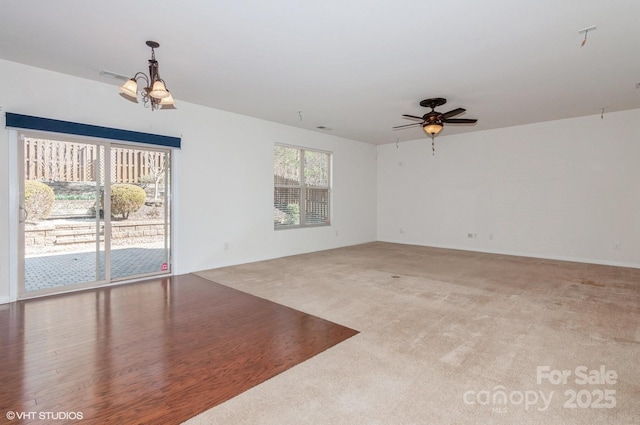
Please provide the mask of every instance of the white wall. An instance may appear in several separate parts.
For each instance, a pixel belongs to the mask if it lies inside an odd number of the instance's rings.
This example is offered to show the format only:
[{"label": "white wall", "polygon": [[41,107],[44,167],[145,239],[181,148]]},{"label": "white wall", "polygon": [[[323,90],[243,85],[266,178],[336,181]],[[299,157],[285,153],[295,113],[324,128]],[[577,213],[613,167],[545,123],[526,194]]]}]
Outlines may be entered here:
[{"label": "white wall", "polygon": [[[432,156],[430,139],[380,146],[378,154],[378,240],[460,249],[640,267],[640,109],[587,117],[436,138],[436,154]],[[468,239],[468,233],[477,234],[477,239]]]},{"label": "white wall", "polygon": [[[386,241],[640,267],[640,110],[627,111],[566,120],[436,138],[436,155],[432,157],[429,139],[377,147],[377,170],[375,146],[207,108],[178,101],[178,111],[151,111],[120,99],[117,87],[0,60],[0,111],[11,112],[182,137],[183,149],[175,152],[175,273],[181,273],[379,240]],[[275,142],[334,151],[333,223],[332,227],[276,231],[272,227],[272,147]],[[0,303],[9,300],[9,259],[11,240],[9,167],[15,159],[9,155],[8,131],[1,130],[0,141]],[[477,239],[467,239],[467,233],[477,233]],[[4,113],[0,113],[0,126],[4,127]]]},{"label": "white wall", "polygon": [[[174,219],[174,272],[180,274],[205,269],[374,241],[376,237],[376,146],[239,115],[182,102],[176,92],[178,111],[153,111],[123,100],[118,94],[117,85],[100,83],[0,60],[0,105],[2,109],[0,125],[4,128],[4,111],[77,122],[182,137],[182,149],[175,152],[174,185],[175,204]],[[331,227],[274,231],[272,218],[273,168],[273,145],[277,142],[333,151],[333,223]],[[9,164],[17,159],[9,156],[8,131],[0,130],[0,282],[0,303],[9,300],[9,251],[12,246],[9,237],[13,223],[10,219],[10,205]]]}]

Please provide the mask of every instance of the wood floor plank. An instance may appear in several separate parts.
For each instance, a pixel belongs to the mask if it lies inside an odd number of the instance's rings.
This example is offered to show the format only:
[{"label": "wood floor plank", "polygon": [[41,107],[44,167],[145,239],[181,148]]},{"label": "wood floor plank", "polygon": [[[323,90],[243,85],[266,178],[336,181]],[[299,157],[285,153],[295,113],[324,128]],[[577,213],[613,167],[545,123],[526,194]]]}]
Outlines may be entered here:
[{"label": "wood floor plank", "polygon": [[82,412],[84,424],[124,423],[131,424],[178,424],[239,394],[354,335],[356,331],[191,275],[183,275],[0,305],[0,420],[7,421],[5,412],[38,412],[32,420],[13,420],[6,423],[17,424],[43,423],[38,417],[39,412]]}]

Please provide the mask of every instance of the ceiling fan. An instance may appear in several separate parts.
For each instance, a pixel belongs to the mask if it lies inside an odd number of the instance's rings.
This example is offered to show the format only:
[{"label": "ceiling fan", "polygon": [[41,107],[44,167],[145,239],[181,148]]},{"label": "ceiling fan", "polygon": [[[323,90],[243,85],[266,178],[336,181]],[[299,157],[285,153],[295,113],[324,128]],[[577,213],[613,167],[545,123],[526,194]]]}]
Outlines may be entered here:
[{"label": "ceiling fan", "polygon": [[432,137],[432,140],[443,128],[444,124],[473,124],[477,122],[477,119],[453,118],[465,112],[466,110],[462,108],[457,108],[447,112],[443,113],[435,111],[435,108],[444,104],[448,101],[443,98],[431,98],[420,101],[420,106],[431,108],[431,111],[421,117],[404,114],[403,117],[410,119],[416,119],[421,121],[416,123],[392,127],[395,129],[406,128],[421,125],[424,131]]}]

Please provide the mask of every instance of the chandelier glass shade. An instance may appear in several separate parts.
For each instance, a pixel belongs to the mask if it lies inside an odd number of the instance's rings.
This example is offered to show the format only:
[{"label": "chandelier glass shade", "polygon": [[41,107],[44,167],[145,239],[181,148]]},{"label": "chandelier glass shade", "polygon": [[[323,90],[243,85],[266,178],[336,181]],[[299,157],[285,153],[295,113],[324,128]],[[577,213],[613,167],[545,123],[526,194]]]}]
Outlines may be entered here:
[{"label": "chandelier glass shade", "polygon": [[[152,41],[145,42],[151,49],[152,53],[149,61],[149,76],[142,72],[138,72],[130,79],[125,82],[120,88],[120,92],[124,97],[133,102],[138,103],[138,94],[142,100],[145,107],[150,107],[152,111],[159,109],[175,109],[173,97],[166,87],[166,83],[160,78],[158,61],[155,58],[155,48],[159,47],[159,43]],[[145,85],[139,92],[138,85],[139,80],[143,80]]]},{"label": "chandelier glass shade", "polygon": [[124,94],[135,98],[137,95],[137,83],[135,79],[128,79],[120,88],[121,92]]}]

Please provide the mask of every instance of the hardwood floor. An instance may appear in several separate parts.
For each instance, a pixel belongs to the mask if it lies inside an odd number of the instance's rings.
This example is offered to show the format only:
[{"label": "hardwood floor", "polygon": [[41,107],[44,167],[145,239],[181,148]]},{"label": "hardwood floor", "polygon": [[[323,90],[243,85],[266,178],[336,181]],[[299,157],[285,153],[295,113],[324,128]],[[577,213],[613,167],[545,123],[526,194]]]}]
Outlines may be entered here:
[{"label": "hardwood floor", "polygon": [[[233,397],[354,335],[356,331],[191,275],[190,274],[0,305],[0,423],[178,424]],[[11,411],[24,418],[11,420]]]}]

